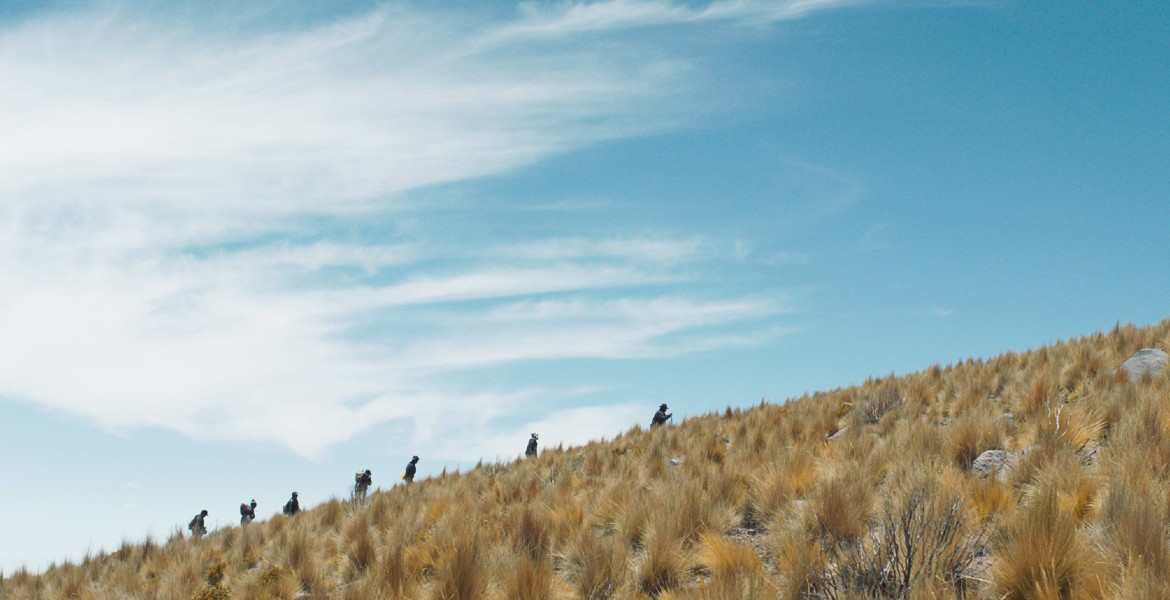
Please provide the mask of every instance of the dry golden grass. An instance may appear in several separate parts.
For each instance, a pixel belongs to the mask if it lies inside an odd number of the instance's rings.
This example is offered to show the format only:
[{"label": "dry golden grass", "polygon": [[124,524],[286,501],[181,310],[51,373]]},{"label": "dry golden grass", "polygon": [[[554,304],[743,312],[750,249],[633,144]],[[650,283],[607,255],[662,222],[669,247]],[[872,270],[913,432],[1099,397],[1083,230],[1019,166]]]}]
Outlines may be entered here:
[{"label": "dry golden grass", "polygon": [[[928,368],[920,373],[871,380],[859,386],[805,395],[782,404],[723,410],[650,432],[636,426],[608,442],[548,450],[534,459],[487,465],[370,495],[363,504],[336,500],[300,514],[212,532],[197,542],[174,532],[163,542],[126,543],[114,552],[51,568],[39,576],[20,571],[0,577],[0,599],[101,600],[112,598],[270,600],[300,598],[514,599],[585,600],[759,598],[1095,599],[1168,598],[1170,491],[1170,372],[1132,383],[1117,367],[1141,347],[1170,348],[1170,321],[1148,328],[1124,327],[1036,350]],[[971,473],[971,461],[989,448],[1018,453],[1019,463],[986,480]]]}]

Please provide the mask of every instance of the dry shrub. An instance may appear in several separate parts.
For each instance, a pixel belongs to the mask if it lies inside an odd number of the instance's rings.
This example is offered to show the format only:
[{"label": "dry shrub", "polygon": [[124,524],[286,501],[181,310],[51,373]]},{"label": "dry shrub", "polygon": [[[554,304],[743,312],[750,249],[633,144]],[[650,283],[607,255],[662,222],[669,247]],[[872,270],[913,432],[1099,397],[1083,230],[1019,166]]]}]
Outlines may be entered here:
[{"label": "dry shrub", "polygon": [[1110,486],[1108,498],[1104,505],[1100,521],[1109,535],[1116,554],[1124,565],[1139,565],[1142,571],[1158,571],[1170,574],[1170,549],[1167,545],[1165,518],[1165,494],[1140,493],[1120,481],[1114,480]]},{"label": "dry shrub", "polygon": [[662,487],[658,491],[657,505],[664,508],[651,515],[650,528],[655,535],[678,541],[685,546],[689,546],[704,532],[719,528],[727,519],[725,514],[721,515],[716,505],[708,499],[700,487],[689,481],[678,481]]},{"label": "dry shrub", "polygon": [[995,476],[973,482],[966,488],[968,504],[982,520],[987,520],[996,515],[1004,514],[1016,505],[1015,493]]},{"label": "dry shrub", "polygon": [[1050,494],[1054,497],[1058,510],[1075,525],[1084,524],[1094,517],[1100,506],[1100,496],[1103,490],[1103,480],[1099,475],[1085,471],[1076,456],[1066,450],[1058,453],[1052,459],[1034,478],[1034,482],[1025,488],[1023,502],[1032,503],[1040,496]]},{"label": "dry shrub", "polygon": [[969,584],[967,575],[985,540],[985,528],[970,529],[965,519],[963,506],[958,498],[938,494],[931,488],[919,487],[910,491],[904,500],[887,505],[874,530],[864,539],[839,542],[828,546],[829,564],[816,578],[811,595],[817,598],[839,599],[857,595],[869,598],[906,598],[942,583],[961,594],[966,592]]},{"label": "dry shrub", "polygon": [[871,425],[880,423],[882,418],[896,409],[903,403],[897,386],[891,382],[881,385],[863,399],[855,408],[854,414],[856,425]]},{"label": "dry shrub", "polygon": [[998,417],[983,413],[970,413],[955,423],[951,429],[947,444],[948,453],[956,466],[965,470],[969,470],[973,462],[982,452],[991,449],[1003,449],[1005,440],[1005,435],[1001,427],[1001,421]]},{"label": "dry shrub", "polygon": [[191,595],[191,600],[227,600],[231,597],[232,589],[224,584],[225,573],[227,566],[219,555],[211,559],[204,576],[206,581],[205,585],[197,590]]},{"label": "dry shrub", "polygon": [[866,483],[848,475],[838,475],[822,484],[812,497],[815,526],[819,535],[837,540],[850,540],[866,532],[870,491]]},{"label": "dry shrub", "polygon": [[285,548],[289,566],[295,569],[299,569],[304,563],[312,561],[310,540],[309,540],[307,528],[302,527],[295,529],[291,534],[286,536]]},{"label": "dry shrub", "polygon": [[337,530],[345,514],[345,510],[347,505],[336,499],[332,499],[313,512],[313,515],[319,519],[320,526],[329,529]]},{"label": "dry shrub", "polygon": [[389,597],[394,598],[405,596],[407,591],[411,588],[413,581],[411,574],[407,570],[403,555],[403,548],[400,543],[392,542],[383,552],[383,556],[376,571],[371,577],[377,584],[377,588]]},{"label": "dry shrub", "polygon": [[523,506],[511,511],[504,522],[504,530],[509,538],[515,550],[523,553],[531,559],[535,560],[543,556],[547,555],[550,544],[551,534],[548,527],[548,519],[544,514],[538,516],[529,506]]},{"label": "dry shrub", "polygon": [[619,539],[612,537],[601,538],[593,531],[586,529],[575,540],[567,560],[579,596],[584,600],[607,600],[613,596],[625,575],[628,549]]},{"label": "dry shrub", "polygon": [[795,599],[808,597],[813,593],[815,584],[827,563],[827,557],[816,540],[808,536],[802,531],[795,531],[776,538],[771,545],[773,553],[776,557],[776,567],[784,577],[781,597]]},{"label": "dry shrub", "polygon": [[665,591],[679,587],[689,566],[686,560],[683,547],[679,539],[656,531],[648,540],[645,554],[639,562],[636,580],[638,590],[653,598]]},{"label": "dry shrub", "polygon": [[511,600],[550,600],[553,596],[553,580],[555,576],[550,563],[546,556],[535,560],[524,554],[520,554],[516,559],[505,582],[504,589],[507,598]]},{"label": "dry shrub", "polygon": [[360,521],[359,526],[350,536],[347,553],[350,562],[356,571],[363,573],[377,562],[378,547],[375,541],[364,521]]},{"label": "dry shrub", "polygon": [[315,556],[309,556],[295,569],[296,579],[299,583],[302,590],[307,591],[309,599],[327,598],[331,590],[329,584],[330,579],[324,570],[319,557]]},{"label": "dry shrub", "polygon": [[1003,545],[996,554],[997,560],[992,571],[993,586],[996,596],[1008,600],[1061,600],[1069,598],[1103,598],[1104,575],[1101,563],[1088,542],[1078,532],[1070,515],[1061,507],[1062,503],[1056,490],[1047,487],[1029,499],[1030,503],[1017,512],[1016,518],[1008,527]]},{"label": "dry shrub", "polygon": [[1047,377],[1041,375],[1033,379],[1026,392],[1019,397],[1012,411],[1015,416],[1023,420],[1028,420],[1044,413],[1058,396],[1055,385],[1050,382]]},{"label": "dry shrub", "polygon": [[717,434],[707,437],[700,454],[703,459],[718,464],[722,464],[726,456],[728,442],[725,442],[721,434]]},{"label": "dry shrub", "polygon": [[795,451],[785,457],[778,465],[770,467],[752,481],[749,495],[753,508],[763,517],[759,520],[766,521],[772,519],[793,499],[803,497],[813,486],[816,480],[816,466],[810,453]]},{"label": "dry shrub", "polygon": [[1062,444],[1075,452],[1083,449],[1090,443],[1098,440],[1106,428],[1106,420],[1096,408],[1087,404],[1058,405],[1050,409],[1041,423],[1039,435],[1039,443],[1049,443],[1046,438],[1051,437],[1054,443]]},{"label": "dry shrub", "polygon": [[454,542],[451,546],[447,547],[439,558],[438,567],[439,582],[436,591],[437,596],[443,600],[474,600],[480,598],[486,588],[488,581],[480,565],[483,549],[477,532],[463,532],[453,536]]},{"label": "dry shrub", "polygon": [[735,580],[742,576],[754,576],[760,574],[763,570],[763,565],[753,549],[747,546],[733,542],[722,536],[712,532],[705,532],[700,537],[697,554],[697,561],[715,580],[722,580],[726,579]]}]

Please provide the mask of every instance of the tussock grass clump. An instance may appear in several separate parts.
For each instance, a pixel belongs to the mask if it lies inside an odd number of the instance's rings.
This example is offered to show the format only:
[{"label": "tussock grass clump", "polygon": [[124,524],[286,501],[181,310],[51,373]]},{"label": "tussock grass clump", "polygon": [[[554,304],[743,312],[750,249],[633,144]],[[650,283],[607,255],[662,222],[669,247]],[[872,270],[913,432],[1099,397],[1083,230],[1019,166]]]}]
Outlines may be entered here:
[{"label": "tussock grass clump", "polygon": [[753,549],[747,546],[733,542],[725,537],[711,532],[701,534],[697,554],[697,563],[716,580],[738,580],[744,577],[751,579],[761,574],[764,569],[762,561]]},{"label": "tussock grass clump", "polygon": [[444,548],[438,559],[438,585],[436,591],[437,597],[443,600],[473,600],[481,598],[488,584],[488,579],[480,564],[484,555],[483,546],[478,535],[472,532],[463,531],[455,537],[452,544],[448,547]]},{"label": "tussock grass clump", "polygon": [[1089,539],[1077,529],[1075,522],[1056,489],[1046,486],[1030,499],[1030,503],[1019,511],[1004,533],[1004,538],[993,572],[994,588],[1005,600],[1041,598],[1103,598],[1106,591],[1104,582],[1108,580],[1104,560],[1096,554]]},{"label": "tussock grass clump", "polygon": [[613,597],[617,590],[626,580],[628,546],[615,537],[602,538],[592,531],[587,530],[582,532],[569,550],[567,570],[580,598],[587,600],[607,600]]},{"label": "tussock grass clump", "polygon": [[813,495],[811,499],[816,531],[819,535],[839,541],[853,540],[867,531],[868,508],[872,492],[863,482],[850,475],[840,475],[823,483]]},{"label": "tussock grass clump", "polygon": [[649,538],[644,555],[638,562],[636,583],[638,591],[651,597],[657,597],[663,592],[681,587],[688,566],[683,546],[680,540],[664,533],[659,533]]}]

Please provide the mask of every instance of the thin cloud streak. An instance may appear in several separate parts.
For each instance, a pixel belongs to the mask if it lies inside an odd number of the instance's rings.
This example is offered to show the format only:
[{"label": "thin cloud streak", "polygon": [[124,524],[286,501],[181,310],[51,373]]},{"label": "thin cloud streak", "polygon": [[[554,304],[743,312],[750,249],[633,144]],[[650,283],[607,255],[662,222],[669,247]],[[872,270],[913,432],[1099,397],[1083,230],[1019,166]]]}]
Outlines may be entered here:
[{"label": "thin cloud streak", "polygon": [[528,37],[557,37],[581,33],[604,32],[634,28],[717,22],[757,25],[802,18],[815,12],[868,3],[875,0],[725,0],[698,6],[691,6],[663,0],[610,0],[601,2],[570,2],[551,4],[531,2],[522,4],[524,18],[509,26],[498,28],[489,39],[502,41]]}]

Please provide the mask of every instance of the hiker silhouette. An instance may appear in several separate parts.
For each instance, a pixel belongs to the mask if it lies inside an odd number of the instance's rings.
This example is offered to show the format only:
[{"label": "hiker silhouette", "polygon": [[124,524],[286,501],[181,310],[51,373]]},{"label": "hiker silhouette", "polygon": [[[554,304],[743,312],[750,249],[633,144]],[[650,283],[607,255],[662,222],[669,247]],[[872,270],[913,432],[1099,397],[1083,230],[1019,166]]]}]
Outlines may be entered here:
[{"label": "hiker silhouette", "polygon": [[255,510],[257,503],[253,498],[249,504],[242,503],[240,506],[240,513],[241,515],[240,524],[245,525],[251,522],[255,519]]},{"label": "hiker silhouette", "polygon": [[407,465],[401,478],[407,483],[412,483],[417,470],[416,465],[419,460],[419,458],[416,454]]},{"label": "hiker silhouette", "polygon": [[298,496],[298,492],[293,491],[291,497],[286,503],[283,508],[283,514],[290,516],[294,516],[301,511],[300,510]]},{"label": "hiker silhouette", "polygon": [[536,456],[538,452],[537,449],[538,441],[539,437],[537,433],[532,433],[530,439],[528,440],[527,447],[525,451],[525,456],[531,457]]},{"label": "hiker silhouette", "polygon": [[356,500],[363,500],[366,496],[369,487],[372,483],[372,475],[371,470],[367,469],[363,471],[360,470],[355,473],[354,498]]},{"label": "hiker silhouette", "polygon": [[188,527],[194,537],[198,538],[208,533],[205,524],[205,517],[209,515],[209,513],[205,508],[189,522]]},{"label": "hiker silhouette", "polygon": [[667,404],[663,403],[660,406],[658,411],[654,414],[651,425],[651,429],[665,424],[673,415],[671,414],[667,414],[666,411],[668,408]]}]

